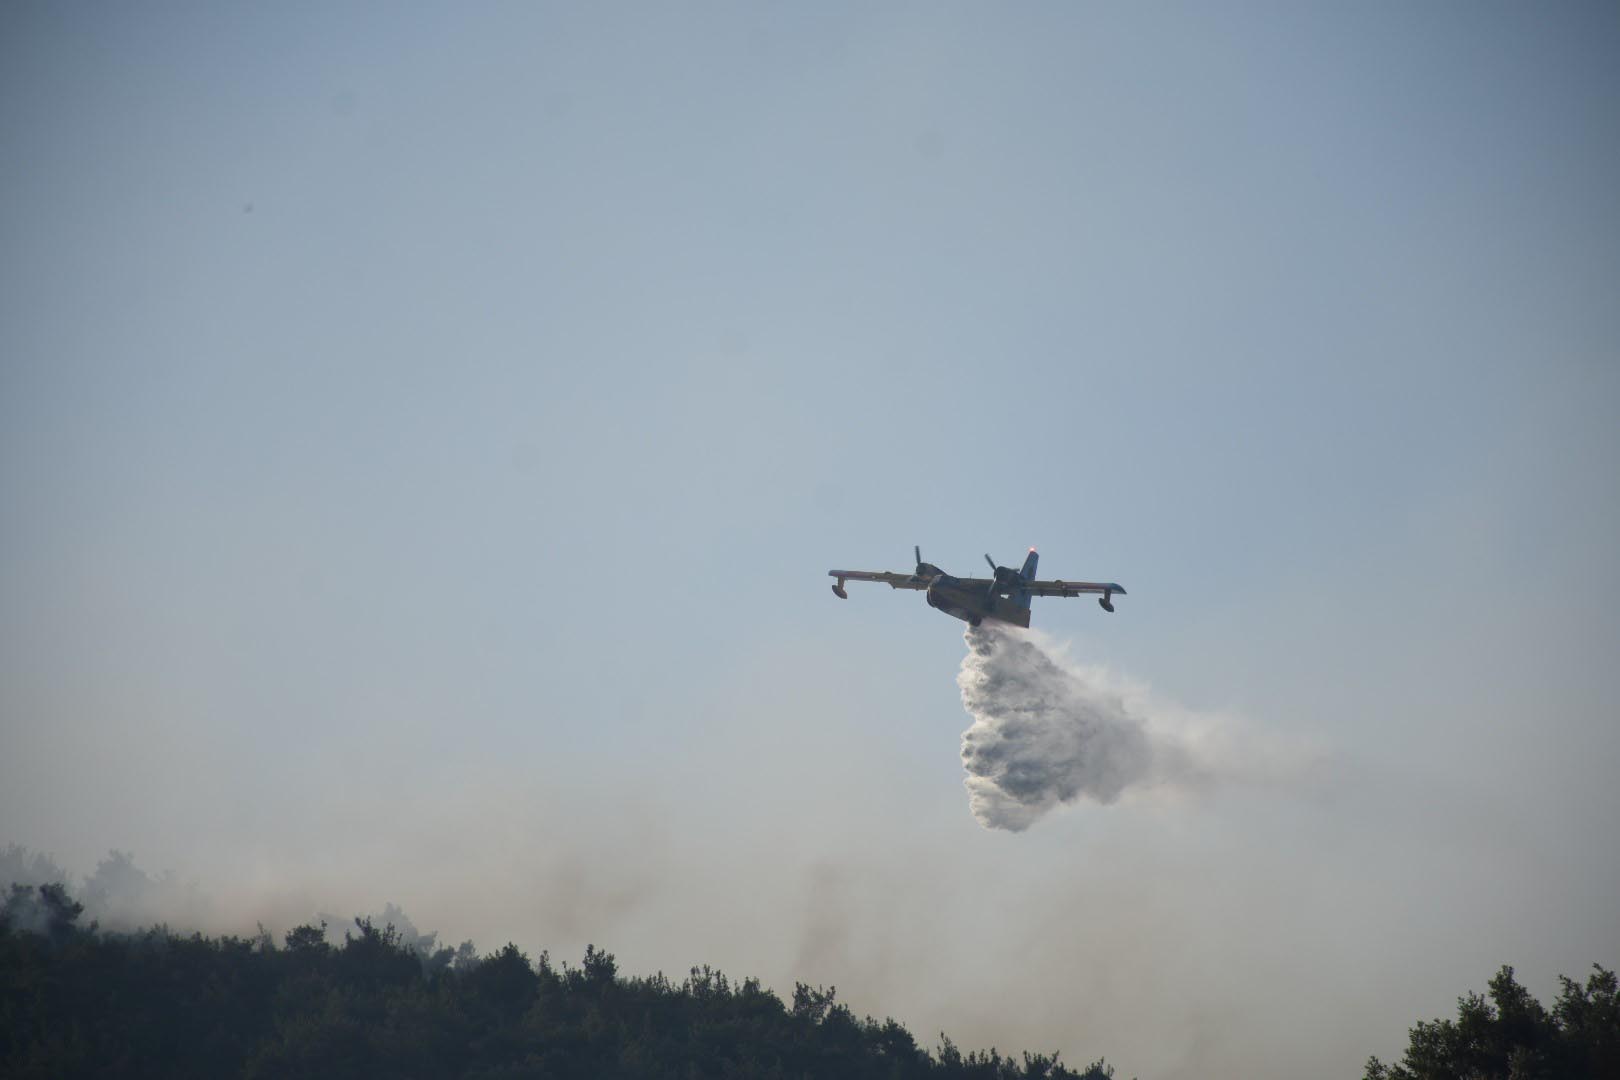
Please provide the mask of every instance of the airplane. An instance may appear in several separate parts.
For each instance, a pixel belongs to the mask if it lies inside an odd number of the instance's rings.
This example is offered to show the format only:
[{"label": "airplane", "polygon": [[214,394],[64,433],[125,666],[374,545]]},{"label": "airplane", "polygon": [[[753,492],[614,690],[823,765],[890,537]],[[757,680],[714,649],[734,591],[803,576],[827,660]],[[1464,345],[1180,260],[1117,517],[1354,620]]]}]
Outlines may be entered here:
[{"label": "airplane", "polygon": [[1030,598],[1037,596],[1071,597],[1088,594],[1100,594],[1098,602],[1105,612],[1114,613],[1113,594],[1126,595],[1126,589],[1115,583],[1070,582],[1061,580],[1035,580],[1038,553],[1032,546],[1020,571],[998,565],[987,553],[985,557],[995,575],[989,579],[955,577],[922,560],[919,546],[913,548],[917,564],[913,574],[840,570],[827,572],[837,579],[831,590],[841,599],[847,599],[846,581],[884,582],[896,589],[926,590],[926,602],[932,607],[976,627],[986,618],[1026,628],[1030,625]]}]

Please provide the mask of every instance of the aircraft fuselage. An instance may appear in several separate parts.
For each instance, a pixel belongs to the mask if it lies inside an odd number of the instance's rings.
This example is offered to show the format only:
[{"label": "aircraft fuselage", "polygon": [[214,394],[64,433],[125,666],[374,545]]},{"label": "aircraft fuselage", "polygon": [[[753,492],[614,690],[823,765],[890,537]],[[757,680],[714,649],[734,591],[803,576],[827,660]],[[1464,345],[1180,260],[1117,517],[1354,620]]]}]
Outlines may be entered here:
[{"label": "aircraft fuselage", "polygon": [[929,585],[925,599],[931,607],[977,627],[984,619],[991,619],[1026,628],[1030,625],[1030,609],[1012,599],[988,594],[982,586],[970,586],[951,576],[942,574]]}]

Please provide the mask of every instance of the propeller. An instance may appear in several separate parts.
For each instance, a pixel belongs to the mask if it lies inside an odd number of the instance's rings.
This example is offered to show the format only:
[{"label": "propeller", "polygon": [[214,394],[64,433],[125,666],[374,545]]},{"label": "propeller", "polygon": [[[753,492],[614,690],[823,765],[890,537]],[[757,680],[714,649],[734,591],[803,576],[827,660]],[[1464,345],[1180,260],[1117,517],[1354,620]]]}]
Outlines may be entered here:
[{"label": "propeller", "polygon": [[916,559],[916,566],[914,572],[914,579],[931,581],[936,578],[943,575],[943,571],[938,567],[927,563],[922,560],[920,550],[920,545],[914,545],[914,555]]},{"label": "propeller", "polygon": [[987,592],[992,599],[997,595],[1002,587],[1010,587],[1020,580],[1018,572],[1006,567],[998,565],[987,552],[984,557],[994,573]]}]

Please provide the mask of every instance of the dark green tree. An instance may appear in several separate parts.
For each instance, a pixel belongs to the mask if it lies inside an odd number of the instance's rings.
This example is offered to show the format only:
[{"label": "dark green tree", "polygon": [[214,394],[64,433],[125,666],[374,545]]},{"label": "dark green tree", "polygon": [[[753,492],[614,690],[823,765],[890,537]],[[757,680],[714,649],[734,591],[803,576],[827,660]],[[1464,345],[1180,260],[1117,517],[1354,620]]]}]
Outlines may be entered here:
[{"label": "dark green tree", "polygon": [[1410,1030],[1408,1047],[1400,1063],[1388,1066],[1373,1056],[1367,1063],[1364,1080],[1453,1080],[1460,1077],[1481,1080],[1610,1080],[1620,1076],[1620,1008],[1616,1002],[1616,978],[1613,972],[1596,965],[1585,986],[1561,976],[1563,994],[1550,1012],[1515,980],[1512,966],[1505,966],[1490,980],[1488,998],[1471,992],[1458,999],[1458,1019],[1419,1022]]}]

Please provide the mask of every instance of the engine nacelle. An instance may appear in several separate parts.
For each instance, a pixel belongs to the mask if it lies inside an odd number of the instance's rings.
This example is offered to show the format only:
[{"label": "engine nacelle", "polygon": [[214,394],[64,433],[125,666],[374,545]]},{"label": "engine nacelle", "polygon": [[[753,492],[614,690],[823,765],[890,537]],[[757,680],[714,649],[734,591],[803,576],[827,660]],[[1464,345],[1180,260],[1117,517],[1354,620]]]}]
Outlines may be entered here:
[{"label": "engine nacelle", "polygon": [[1098,602],[1100,607],[1107,612],[1113,613],[1115,609],[1111,601],[1111,593],[1105,593],[1103,597],[1099,598]]},{"label": "engine nacelle", "polygon": [[844,582],[842,578],[839,581],[831,586],[833,593],[841,599],[848,599],[847,593],[844,587]]}]

